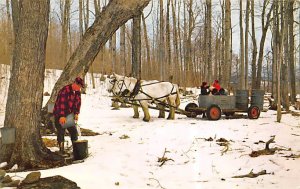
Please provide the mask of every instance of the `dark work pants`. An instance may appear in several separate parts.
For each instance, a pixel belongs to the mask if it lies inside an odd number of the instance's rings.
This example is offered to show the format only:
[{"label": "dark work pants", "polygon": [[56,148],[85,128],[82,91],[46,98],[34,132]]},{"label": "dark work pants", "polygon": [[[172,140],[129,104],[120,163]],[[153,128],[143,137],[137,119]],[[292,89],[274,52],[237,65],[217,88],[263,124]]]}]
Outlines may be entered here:
[{"label": "dark work pants", "polygon": [[[59,118],[55,117],[55,125],[57,132],[57,139],[58,143],[64,142],[65,130],[65,128],[62,128],[62,127],[59,122]],[[68,131],[70,135],[71,139],[72,142],[78,140],[78,135],[77,130],[75,125],[67,128],[66,128]]]}]

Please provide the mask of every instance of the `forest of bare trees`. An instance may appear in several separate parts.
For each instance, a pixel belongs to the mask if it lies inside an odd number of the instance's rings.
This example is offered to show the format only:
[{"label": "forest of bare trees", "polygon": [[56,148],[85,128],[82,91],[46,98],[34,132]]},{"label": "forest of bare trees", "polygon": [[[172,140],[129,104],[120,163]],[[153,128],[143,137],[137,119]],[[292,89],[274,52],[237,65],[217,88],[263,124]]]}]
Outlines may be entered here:
[{"label": "forest of bare trees", "polygon": [[[145,79],[167,80],[177,83],[183,87],[192,87],[199,86],[203,80],[211,83],[214,79],[218,79],[224,87],[229,89],[244,88],[262,89],[273,94],[276,100],[278,92],[283,95],[283,104],[287,109],[289,101],[294,102],[296,95],[299,91],[300,66],[299,55],[299,9],[300,3],[294,0],[285,1],[265,0],[260,1],[248,0],[202,0],[198,1],[192,0],[152,0],[145,10],[118,29],[115,33],[92,61],[87,71],[94,73],[110,74],[114,72],[126,75],[131,75]],[[63,69],[76,49],[82,39],[84,34],[93,23],[102,10],[105,9],[110,0],[81,0],[77,1],[63,0],[51,1],[49,28],[46,52],[46,68]],[[0,5],[0,63],[9,65],[12,61],[12,47],[13,41],[11,4],[8,0]],[[278,91],[282,84],[284,90]]]},{"label": "forest of bare trees", "polygon": [[[282,76],[285,76],[284,72],[289,73],[290,77],[281,79],[289,84],[288,91],[294,98],[299,81],[299,55],[295,52],[299,52],[299,42],[295,41],[299,34],[299,4],[295,1],[255,1],[251,0],[221,1],[204,0],[200,1],[186,0],[158,0],[152,1],[144,13],[135,20],[141,20],[140,28],[141,36],[141,78],[150,79],[171,80],[183,86],[199,86],[202,81],[206,80],[210,82],[214,79],[219,79],[225,87],[256,88],[262,88],[276,95],[276,55],[281,55],[281,68]],[[94,20],[101,10],[105,9],[108,0],[81,0],[77,1],[61,0],[52,2],[47,45],[46,67],[63,69],[78,44],[84,33]],[[135,47],[136,34],[130,28],[137,29],[134,21],[129,21],[116,32],[94,60],[89,71],[107,74],[114,72],[128,75],[132,73],[132,59],[137,57],[130,55]],[[1,23],[0,27],[1,43],[0,62],[8,65],[11,61],[12,37],[11,22],[10,0],[1,6]],[[280,52],[276,52],[276,45],[281,45]],[[275,35],[278,29],[281,36]]]}]

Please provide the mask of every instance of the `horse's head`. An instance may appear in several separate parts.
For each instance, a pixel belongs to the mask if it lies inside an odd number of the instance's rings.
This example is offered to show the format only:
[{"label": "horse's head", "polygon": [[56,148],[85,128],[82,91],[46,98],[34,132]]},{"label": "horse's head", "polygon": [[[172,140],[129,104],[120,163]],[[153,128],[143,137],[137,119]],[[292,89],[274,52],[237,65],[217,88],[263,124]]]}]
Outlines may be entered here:
[{"label": "horse's head", "polygon": [[107,87],[108,91],[108,92],[112,93],[117,96],[123,95],[125,90],[127,91],[128,89],[126,83],[128,82],[127,80],[128,78],[124,76],[123,76],[113,73],[114,74],[109,77],[109,86]]},{"label": "horse's head", "polygon": [[110,94],[111,93],[113,92],[113,89],[116,82],[116,77],[114,75],[110,75],[107,77],[109,82],[108,81],[107,90]]}]

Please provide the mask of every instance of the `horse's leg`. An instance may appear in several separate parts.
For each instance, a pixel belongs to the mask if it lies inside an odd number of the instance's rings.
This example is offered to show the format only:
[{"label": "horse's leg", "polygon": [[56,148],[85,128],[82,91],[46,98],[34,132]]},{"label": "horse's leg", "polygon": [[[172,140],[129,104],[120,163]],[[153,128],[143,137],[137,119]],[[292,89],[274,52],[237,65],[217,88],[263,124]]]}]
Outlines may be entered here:
[{"label": "horse's leg", "polygon": [[[158,118],[165,118],[165,106],[159,103],[157,103],[157,106],[159,110],[159,114]],[[167,101],[165,100],[161,101],[164,103]]]},{"label": "horse's leg", "polygon": [[138,106],[137,101],[133,101],[133,107],[134,113],[133,118],[139,118]]},{"label": "horse's leg", "polygon": [[140,101],[140,103],[142,107],[144,114],[143,122],[144,121],[149,122],[150,118],[149,109],[148,110],[148,105],[147,101]]},{"label": "horse's leg", "polygon": [[[113,107],[113,109],[119,109],[120,107],[118,103],[119,102],[113,101],[111,107]],[[112,98],[115,100],[117,100],[117,98]]]},{"label": "horse's leg", "polygon": [[175,118],[175,107],[174,109],[175,105],[175,101],[174,97],[170,96],[168,98],[168,104],[170,105],[169,108],[170,110],[169,115],[167,119],[169,119],[174,120]]}]

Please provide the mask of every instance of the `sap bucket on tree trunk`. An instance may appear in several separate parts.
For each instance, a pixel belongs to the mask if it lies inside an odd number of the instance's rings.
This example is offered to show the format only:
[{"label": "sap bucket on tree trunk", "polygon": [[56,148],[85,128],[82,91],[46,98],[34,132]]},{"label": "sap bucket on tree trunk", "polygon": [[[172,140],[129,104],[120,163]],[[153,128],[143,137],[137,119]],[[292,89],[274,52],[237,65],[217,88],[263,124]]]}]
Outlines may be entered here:
[{"label": "sap bucket on tree trunk", "polygon": [[237,90],[236,93],[236,108],[240,110],[244,110],[246,111],[248,109],[249,91],[247,90]]},{"label": "sap bucket on tree trunk", "polygon": [[265,91],[263,90],[252,90],[251,95],[251,106],[255,106],[259,107],[260,110],[263,110],[264,96]]},{"label": "sap bucket on tree trunk", "polygon": [[80,160],[85,159],[88,155],[88,140],[78,140],[73,143],[73,152],[74,160]]},{"label": "sap bucket on tree trunk", "polygon": [[13,127],[2,127],[0,130],[1,130],[0,134],[1,133],[0,137],[1,141],[1,144],[10,144],[15,143],[15,135],[16,129]]}]

